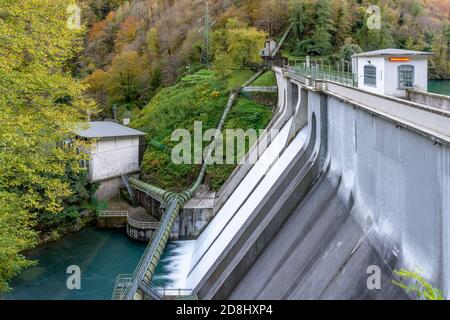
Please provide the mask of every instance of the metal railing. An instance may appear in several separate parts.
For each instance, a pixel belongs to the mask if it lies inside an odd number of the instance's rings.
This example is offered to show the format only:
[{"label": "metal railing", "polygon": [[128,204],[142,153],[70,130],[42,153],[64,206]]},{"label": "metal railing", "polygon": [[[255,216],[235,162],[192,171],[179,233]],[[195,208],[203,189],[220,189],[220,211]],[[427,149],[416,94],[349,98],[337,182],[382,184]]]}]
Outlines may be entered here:
[{"label": "metal railing", "polygon": [[135,220],[129,217],[128,217],[127,221],[130,226],[140,229],[147,230],[155,230],[158,228],[159,224],[159,222],[143,222]]},{"label": "metal railing", "polygon": [[124,210],[125,211],[104,210],[99,212],[98,217],[101,218],[119,217],[128,217],[129,212]]},{"label": "metal railing", "polygon": [[99,218],[127,218],[127,223],[131,226],[139,229],[148,230],[155,230],[159,227],[159,222],[146,222],[138,221],[130,217],[129,212],[127,211],[123,211],[103,210],[105,211],[100,211],[98,215]]},{"label": "metal railing", "polygon": [[159,291],[154,288],[151,284],[147,284],[145,281],[141,281],[140,286],[139,284],[139,289],[141,289],[145,296],[149,297],[152,300],[162,300],[164,299],[164,295]]},{"label": "metal railing", "polygon": [[112,298],[114,300],[121,300],[121,299],[125,294],[127,289],[129,288],[132,281],[133,280],[132,275],[119,275],[116,280]]},{"label": "metal railing", "polygon": [[352,70],[352,65],[351,61],[341,60],[334,63],[323,59],[311,61],[308,57],[306,61],[298,60],[289,61],[288,70],[296,74],[311,78],[314,80],[325,80],[337,82],[347,85],[357,86],[357,77]]},{"label": "metal railing", "polygon": [[161,300],[166,299],[172,297],[186,297],[193,296],[194,290],[190,289],[177,289],[171,288],[155,287],[146,283],[145,281],[141,281],[139,287],[143,292],[148,297],[153,300]]},{"label": "metal railing", "polygon": [[274,93],[278,92],[278,87],[276,86],[250,86],[246,87],[242,87],[241,92],[263,92]]},{"label": "metal railing", "polygon": [[171,204],[164,214],[161,222],[158,226],[143,254],[133,274],[125,274],[119,275],[116,281],[116,285],[113,292],[112,299],[117,300],[131,300],[136,292],[140,282],[143,278],[147,270],[147,268],[154,256],[159,243],[164,233],[166,227],[172,215],[176,209],[178,201],[178,195],[172,200]]}]

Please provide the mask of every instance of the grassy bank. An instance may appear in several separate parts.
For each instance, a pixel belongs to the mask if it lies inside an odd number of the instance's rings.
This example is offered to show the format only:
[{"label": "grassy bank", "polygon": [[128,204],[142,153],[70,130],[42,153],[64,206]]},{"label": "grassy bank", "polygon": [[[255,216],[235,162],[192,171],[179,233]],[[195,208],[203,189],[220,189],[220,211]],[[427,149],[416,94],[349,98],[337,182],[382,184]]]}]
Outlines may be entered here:
[{"label": "grassy bank", "polygon": [[[206,130],[216,127],[229,97],[230,89],[238,86],[246,80],[254,73],[250,70],[237,70],[224,79],[221,79],[212,72],[207,70],[202,70],[194,74],[185,77],[175,85],[161,90],[144,109],[133,116],[132,126],[147,133],[146,138],[149,146],[144,156],[142,172],[144,181],[157,185],[164,188],[179,189],[187,187],[194,180],[201,166],[190,164],[175,165],[171,160],[171,149],[179,143],[171,140],[172,132],[177,129],[187,129],[193,137],[195,121],[202,121],[203,134]],[[236,103],[229,115],[225,124],[225,129],[263,129],[268,123],[272,115],[271,108],[257,103],[252,100],[240,97]],[[211,165],[208,170],[208,178],[213,189],[217,189],[223,184],[234,169],[235,165],[220,165]],[[204,142],[205,148],[210,142]]]}]

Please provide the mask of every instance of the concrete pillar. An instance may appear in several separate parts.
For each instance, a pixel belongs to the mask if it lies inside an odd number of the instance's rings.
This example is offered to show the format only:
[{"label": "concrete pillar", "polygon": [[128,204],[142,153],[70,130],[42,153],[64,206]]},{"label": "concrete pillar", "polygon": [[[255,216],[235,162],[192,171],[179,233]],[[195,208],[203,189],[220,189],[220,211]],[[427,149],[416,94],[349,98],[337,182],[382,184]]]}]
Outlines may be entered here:
[{"label": "concrete pillar", "polygon": [[290,143],[294,139],[300,130],[307,124],[308,120],[308,91],[302,87],[296,85],[294,82],[293,85],[296,89],[297,93],[297,102],[295,106],[295,114],[288,140]]}]

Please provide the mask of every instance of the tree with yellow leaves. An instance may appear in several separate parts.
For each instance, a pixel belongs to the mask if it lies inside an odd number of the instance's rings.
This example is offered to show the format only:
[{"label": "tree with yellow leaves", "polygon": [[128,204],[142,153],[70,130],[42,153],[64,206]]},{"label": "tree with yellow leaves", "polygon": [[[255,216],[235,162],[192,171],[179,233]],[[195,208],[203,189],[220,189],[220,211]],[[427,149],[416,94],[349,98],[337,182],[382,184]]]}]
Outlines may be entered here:
[{"label": "tree with yellow leaves", "polygon": [[214,51],[215,59],[222,63],[225,55],[232,63],[232,65],[227,61],[227,69],[232,67],[236,68],[240,68],[249,63],[256,63],[260,62],[260,50],[264,47],[264,43],[267,36],[265,32],[259,30],[254,27],[249,27],[244,23],[236,19],[229,19],[225,27],[226,28],[216,30],[213,34],[212,38],[213,42],[212,46]]},{"label": "tree with yellow leaves", "polygon": [[2,0],[0,13],[0,208],[0,292],[8,289],[7,281],[30,263],[20,252],[35,246],[37,235],[33,228],[36,220],[42,213],[58,215],[63,209],[64,200],[73,193],[66,178],[66,171],[69,166],[76,172],[82,172],[77,162],[80,158],[76,151],[76,144],[64,143],[72,140],[74,126],[81,121],[86,121],[88,112],[93,112],[93,105],[83,99],[83,86],[71,76],[70,67],[68,62],[81,47],[84,28],[74,28],[67,23],[70,13],[67,8],[75,3],[68,0]]}]

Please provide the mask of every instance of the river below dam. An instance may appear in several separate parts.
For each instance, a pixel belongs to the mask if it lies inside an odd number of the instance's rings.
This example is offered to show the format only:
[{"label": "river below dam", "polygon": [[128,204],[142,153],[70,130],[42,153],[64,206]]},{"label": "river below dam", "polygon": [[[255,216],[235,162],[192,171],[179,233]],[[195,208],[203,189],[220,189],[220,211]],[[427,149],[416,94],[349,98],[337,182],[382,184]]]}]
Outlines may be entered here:
[{"label": "river below dam", "polygon": [[[111,298],[116,278],[119,274],[129,274],[133,272],[147,244],[130,240],[124,230],[104,230],[93,227],[88,227],[76,233],[71,234],[56,242],[50,243],[29,252],[25,255],[30,259],[38,260],[39,264],[24,271],[11,282],[12,292],[0,297],[0,299],[44,300],[107,300]],[[173,278],[173,269],[182,269],[187,265],[180,262],[184,260],[183,253],[187,251],[185,247],[190,245],[190,241],[170,242],[162,257],[153,281],[153,285],[160,287],[183,289],[178,287],[177,279]],[[81,289],[68,290],[66,282],[70,274],[66,273],[68,267],[73,265],[80,267],[81,273]]]},{"label": "river below dam", "polygon": [[450,80],[430,80],[428,84],[428,90],[429,92],[434,93],[446,95],[450,96]]}]

